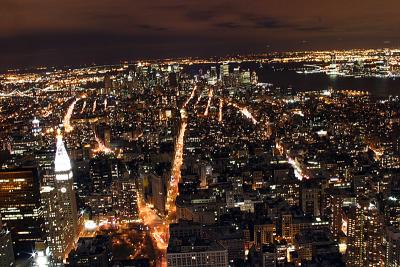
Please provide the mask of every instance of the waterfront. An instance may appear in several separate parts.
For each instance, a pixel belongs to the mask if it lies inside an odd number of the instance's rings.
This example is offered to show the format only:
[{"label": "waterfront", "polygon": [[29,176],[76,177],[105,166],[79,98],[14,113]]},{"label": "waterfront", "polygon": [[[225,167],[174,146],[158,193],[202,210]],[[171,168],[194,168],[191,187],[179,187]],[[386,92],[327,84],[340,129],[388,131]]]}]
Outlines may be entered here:
[{"label": "waterfront", "polygon": [[[337,90],[364,90],[375,96],[384,97],[391,95],[400,95],[400,78],[365,77],[358,78],[354,77],[338,76],[329,76],[323,73],[305,74],[296,73],[296,69],[307,63],[306,62],[302,63],[275,64],[267,63],[261,64],[257,62],[243,62],[239,64],[235,63],[230,64],[230,70],[240,65],[240,69],[249,69],[256,72],[260,82],[265,83],[270,83],[274,85],[274,87],[279,87],[284,89],[290,87],[296,92],[299,91],[319,91],[326,90],[331,88]],[[206,64],[187,66],[188,72],[195,73],[202,69],[204,70],[214,65],[220,65],[216,63],[217,64]]]}]

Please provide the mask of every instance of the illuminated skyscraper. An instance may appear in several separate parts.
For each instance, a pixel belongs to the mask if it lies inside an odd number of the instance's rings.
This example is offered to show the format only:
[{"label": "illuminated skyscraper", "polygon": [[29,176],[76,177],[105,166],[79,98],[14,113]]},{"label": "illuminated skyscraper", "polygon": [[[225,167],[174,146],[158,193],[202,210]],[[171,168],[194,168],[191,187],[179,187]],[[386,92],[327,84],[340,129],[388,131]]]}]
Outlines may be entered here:
[{"label": "illuminated skyscraper", "polygon": [[251,84],[251,77],[250,70],[244,70],[240,72],[240,83],[243,84]]},{"label": "illuminated skyscraper", "polygon": [[208,83],[211,85],[212,85],[216,84],[218,76],[217,75],[216,67],[214,66],[212,66],[211,69],[210,75],[208,79]]},{"label": "illuminated skyscraper", "polygon": [[73,187],[73,177],[71,163],[60,134],[57,137],[57,144],[54,168],[55,166],[55,176],[54,187],[48,186],[42,187],[42,199],[44,208],[45,224],[47,232],[47,239],[51,253],[55,261],[61,263],[62,261],[72,248],[77,234],[77,209],[75,193]]},{"label": "illuminated skyscraper", "polygon": [[367,218],[367,222],[366,234],[367,232],[366,238],[367,260],[368,266],[375,267],[382,266],[383,262],[382,263],[384,253],[382,244],[384,235],[383,218],[378,209],[378,208],[373,200],[369,205],[366,211]]},{"label": "illuminated skyscraper", "polygon": [[35,152],[35,160],[37,163],[39,168],[40,178],[40,182],[41,186],[53,186],[55,178],[54,169],[53,163],[54,165],[55,148],[51,147],[48,148],[43,148]]},{"label": "illuminated skyscraper", "polygon": [[32,134],[30,138],[30,142],[28,142],[28,143],[31,148],[32,149],[36,151],[42,147],[43,141],[41,133],[40,121],[35,117],[32,121],[32,126],[31,130]]},{"label": "illuminated skyscraper", "polygon": [[348,225],[347,232],[348,230],[347,259],[346,265],[355,267],[370,266],[375,267],[382,266],[383,252],[383,247],[382,247],[384,231],[383,230],[383,221],[378,209],[376,206],[375,201],[366,199],[362,199],[358,201],[357,205],[350,208],[348,219]]},{"label": "illuminated skyscraper", "polygon": [[31,256],[27,254],[33,250],[35,242],[43,239],[40,203],[40,189],[38,172],[36,168],[19,168],[0,171],[0,209],[2,221],[11,232],[14,245],[14,251],[17,258],[25,258]]},{"label": "illuminated skyscraper", "polygon": [[341,236],[342,226],[343,223],[342,220],[343,197],[344,196],[339,193],[335,194],[333,193],[329,195],[329,203],[328,207],[330,208],[331,212],[330,225],[330,229],[332,236],[335,241],[338,241],[340,236]]},{"label": "illuminated skyscraper", "polygon": [[122,169],[120,164],[118,160],[113,158],[108,155],[100,154],[90,160],[89,167],[89,181],[86,181],[84,186],[87,186],[84,199],[86,207],[90,208],[92,215],[103,215],[107,214],[112,211],[113,200],[112,191],[112,182],[116,180],[122,176]]},{"label": "illuminated skyscraper", "polygon": [[220,75],[221,81],[224,77],[228,77],[229,75],[229,64],[225,62],[225,64],[224,62],[221,66],[220,64]]},{"label": "illuminated skyscraper", "polygon": [[137,219],[138,213],[137,201],[136,192],[136,185],[135,180],[123,179],[119,179],[114,181],[112,186],[113,202],[113,209],[118,217],[121,219]]}]

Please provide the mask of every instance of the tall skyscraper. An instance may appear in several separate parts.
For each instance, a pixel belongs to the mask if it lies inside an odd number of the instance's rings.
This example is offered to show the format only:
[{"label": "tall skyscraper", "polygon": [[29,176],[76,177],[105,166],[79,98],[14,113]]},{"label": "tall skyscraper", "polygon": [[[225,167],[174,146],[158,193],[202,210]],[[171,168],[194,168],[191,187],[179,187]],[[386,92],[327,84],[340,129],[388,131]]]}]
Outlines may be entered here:
[{"label": "tall skyscraper", "polygon": [[245,85],[251,84],[251,77],[250,70],[244,70],[240,72],[240,83],[243,84],[247,84]]},{"label": "tall skyscraper", "polygon": [[90,194],[104,194],[111,195],[111,188],[113,177],[113,170],[114,168],[118,169],[117,163],[111,159],[107,156],[103,155],[100,155],[90,160],[89,166],[90,188]]},{"label": "tall skyscraper", "polygon": [[44,209],[45,223],[47,234],[47,239],[52,256],[56,262],[61,263],[72,248],[77,234],[77,209],[75,193],[73,187],[73,177],[71,163],[63,142],[61,134],[57,135],[57,144],[54,167],[55,169],[55,177],[54,186],[46,186],[42,187],[42,198]]},{"label": "tall skyscraper", "polygon": [[30,140],[32,141],[28,142],[29,146],[30,144],[31,150],[36,151],[42,147],[43,143],[43,141],[41,131],[40,122],[36,117],[32,120],[31,131]]},{"label": "tall skyscraper", "polygon": [[334,194],[332,193],[329,197],[329,203],[328,207],[331,209],[330,228],[331,233],[334,240],[338,241],[341,235],[342,225],[342,215],[343,201],[343,197],[340,193]]},{"label": "tall skyscraper", "polygon": [[136,194],[136,185],[135,180],[125,179],[119,179],[114,181],[112,186],[113,202],[113,209],[118,217],[118,218],[123,219],[137,219],[138,215],[137,199]]},{"label": "tall skyscraper", "polygon": [[348,212],[348,221],[347,226],[348,236],[346,256],[347,257],[346,264],[347,266],[354,267],[363,266],[364,262],[366,258],[366,251],[364,239],[365,229],[365,218],[363,215],[363,209],[358,203],[357,205],[351,206]]},{"label": "tall skyscraper", "polygon": [[12,237],[14,244],[14,252],[17,258],[25,258],[30,256],[29,253],[33,250],[35,242],[43,239],[42,227],[39,178],[37,168],[19,168],[0,171],[0,209],[2,221],[11,232]]},{"label": "tall skyscraper", "polygon": [[54,169],[54,164],[55,148],[51,147],[47,148],[43,148],[35,152],[35,161],[37,162],[40,175],[40,185],[43,186],[53,186],[55,178]]},{"label": "tall skyscraper", "polygon": [[321,214],[320,209],[320,205],[321,191],[318,186],[319,185],[314,185],[310,183],[303,183],[301,190],[301,201],[302,209],[304,213],[311,214],[316,217],[319,217]]},{"label": "tall skyscraper", "polygon": [[208,83],[212,85],[216,84],[218,76],[217,75],[216,67],[214,66],[211,67],[210,75],[208,79]]},{"label": "tall skyscraper", "polygon": [[362,199],[358,201],[357,205],[350,207],[348,215],[348,221],[347,225],[348,239],[347,249],[346,253],[347,259],[346,265],[352,267],[370,266],[375,267],[382,266],[383,252],[383,247],[382,247],[384,233],[383,228],[383,221],[378,209],[375,205],[375,202],[367,199]]},{"label": "tall skyscraper", "polygon": [[228,77],[229,75],[229,64],[226,62],[225,62],[221,65],[220,66],[220,75],[221,81],[224,77]]},{"label": "tall skyscraper", "polygon": [[89,187],[85,193],[86,195],[84,199],[86,207],[90,208],[92,215],[104,215],[112,211],[112,182],[122,176],[121,166],[118,160],[111,158],[107,155],[100,154],[90,160],[89,167],[89,176],[90,180],[84,185]]},{"label": "tall skyscraper", "polygon": [[383,242],[384,232],[383,221],[383,217],[378,209],[375,202],[370,202],[368,207],[366,211],[367,223],[366,235],[367,261],[368,266],[374,267],[378,267],[382,266],[383,262],[382,263],[384,253],[383,250]]}]

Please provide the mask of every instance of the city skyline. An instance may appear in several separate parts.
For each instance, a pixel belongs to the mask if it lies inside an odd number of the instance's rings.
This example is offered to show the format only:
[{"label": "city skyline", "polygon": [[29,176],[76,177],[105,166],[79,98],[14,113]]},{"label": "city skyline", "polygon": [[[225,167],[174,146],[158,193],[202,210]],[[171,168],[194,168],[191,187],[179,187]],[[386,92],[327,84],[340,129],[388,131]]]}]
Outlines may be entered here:
[{"label": "city skyline", "polygon": [[[398,96],[379,91],[379,82],[397,85],[399,74],[400,51],[395,49],[276,54],[272,57],[233,58],[222,62],[186,59],[176,62],[148,62],[58,70],[11,73],[0,76],[3,91],[0,95],[2,160],[0,175],[4,184],[0,191],[0,208],[4,229],[10,229],[16,261],[44,261],[49,264],[40,266],[62,266],[79,267],[88,262],[94,266],[124,266],[128,264],[146,264],[150,266],[267,266],[279,267],[307,262],[331,266],[396,266],[400,203],[398,171],[400,167],[398,114],[400,109]],[[30,210],[22,212],[15,208],[25,204],[25,200],[9,202],[27,191],[36,196],[29,200],[37,206],[35,215],[39,223],[35,232],[19,230],[18,226],[29,223],[24,217]],[[317,84],[315,90],[285,85],[280,82],[293,75],[310,86],[315,78],[331,82],[332,86]],[[356,89],[359,80],[375,81],[370,91]],[[265,73],[281,73],[273,83],[264,81]],[[5,245],[4,255],[10,255],[10,236],[2,235]],[[337,83],[342,79],[350,81],[353,87],[341,89]],[[36,237],[35,241],[24,239],[25,233]],[[11,256],[0,256],[6,262]]]},{"label": "city skyline", "polygon": [[400,267],[400,42],[400,2],[392,0],[381,2],[371,0],[303,1],[173,0],[169,1],[91,0],[52,1],[6,0],[0,6],[0,267],[296,267]]}]

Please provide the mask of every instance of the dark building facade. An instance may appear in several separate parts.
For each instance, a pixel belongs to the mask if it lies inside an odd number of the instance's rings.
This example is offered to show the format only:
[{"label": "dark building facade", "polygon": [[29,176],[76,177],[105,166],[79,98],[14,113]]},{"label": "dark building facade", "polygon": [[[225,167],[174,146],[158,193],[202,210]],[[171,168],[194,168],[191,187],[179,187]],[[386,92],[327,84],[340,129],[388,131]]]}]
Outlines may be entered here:
[{"label": "dark building facade", "polygon": [[29,257],[34,247],[35,242],[42,240],[43,237],[40,195],[39,175],[36,168],[19,168],[21,169],[4,170],[0,171],[0,209],[2,221],[11,232],[14,248],[14,252],[17,258]]}]

